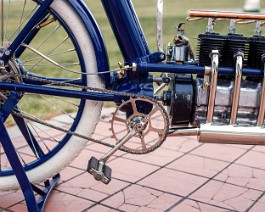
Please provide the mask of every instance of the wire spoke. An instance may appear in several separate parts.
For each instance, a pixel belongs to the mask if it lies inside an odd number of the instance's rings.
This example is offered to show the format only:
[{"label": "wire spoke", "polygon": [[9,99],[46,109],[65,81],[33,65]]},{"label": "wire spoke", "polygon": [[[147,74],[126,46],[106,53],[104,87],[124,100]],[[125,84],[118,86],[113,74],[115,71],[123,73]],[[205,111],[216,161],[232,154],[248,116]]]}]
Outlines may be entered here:
[{"label": "wire spoke", "polygon": [[19,32],[21,32],[21,28],[23,20],[22,22],[22,20],[24,15],[26,4],[26,0],[24,2],[23,8],[21,12],[21,16],[19,26]]},{"label": "wire spoke", "polygon": [[[60,24],[56,26],[44,39],[35,49],[38,50],[45,44],[46,44],[46,43],[48,40],[49,39],[53,36],[56,31],[57,33],[57,31],[61,26]],[[31,54],[27,57],[28,58],[24,60],[23,63],[33,56],[35,54],[33,53]]]},{"label": "wire spoke", "polygon": [[[43,129],[44,128],[40,127],[32,122],[30,122],[31,126],[37,129],[36,130],[36,131],[41,133],[42,134],[44,134],[48,137],[44,139],[46,140],[53,141],[57,143],[59,143],[59,140],[55,138],[54,139],[54,134],[53,136],[48,133],[47,130],[43,130]],[[43,143],[45,143],[44,140]]]},{"label": "wire spoke", "polygon": [[24,19],[25,20],[21,21],[20,25],[18,26],[17,27],[14,31],[8,38],[9,41],[15,34],[16,34],[20,31],[22,30],[20,30],[22,26],[29,18],[29,17],[33,16],[32,15],[36,10],[38,6],[36,4],[27,15]]},{"label": "wire spoke", "polygon": [[[66,66],[70,67],[68,66],[80,66],[80,64],[74,63],[63,63],[59,64],[63,67]],[[35,67],[54,67],[54,64],[37,64],[39,65],[35,65]],[[24,67],[30,67],[34,65],[35,64],[24,64]],[[81,74],[80,72],[79,74]]]},{"label": "wire spoke", "polygon": [[[17,116],[13,116],[14,119],[17,124],[20,131],[31,148],[32,151],[37,158],[40,158],[43,153],[43,152],[39,145],[30,128],[29,129],[29,124],[28,120],[26,120],[22,118]],[[21,114],[21,110],[18,106],[15,110],[17,111],[17,113]]]},{"label": "wire spoke", "polygon": [[[37,135],[40,140],[40,141],[45,147],[48,152],[52,151],[50,149],[45,142],[43,137],[41,136],[40,136],[39,132],[44,132],[46,135],[45,131],[41,130],[39,129],[41,128],[36,129],[36,128],[33,123],[32,123],[28,121],[28,122],[33,130],[34,130],[35,134]],[[48,140],[52,140],[51,138],[53,138],[52,136],[48,135],[50,139]],[[55,139],[53,140],[55,141],[57,140]]]},{"label": "wire spoke", "polygon": [[[38,49],[33,48],[23,43],[22,46],[29,49],[30,50],[34,53],[40,55],[42,59],[41,59],[35,64],[30,68],[27,70],[30,71],[38,65],[43,59],[47,61],[52,64],[56,67],[58,67],[63,70],[70,72],[70,73],[81,74],[81,72],[77,71],[67,68],[61,64],[60,64],[53,60],[49,57],[42,53],[38,51]],[[54,51],[54,50],[58,48],[58,46],[59,46],[68,39],[68,35],[66,38],[53,49],[48,53],[50,53]]]},{"label": "wire spoke", "polygon": [[[69,37],[67,36],[59,43],[51,50],[50,51],[47,55],[46,53],[46,57],[49,57],[53,55],[51,53],[55,51],[60,45],[67,41]],[[43,59],[46,59],[43,57],[42,56],[40,60],[39,58],[39,60],[30,70],[40,63]],[[25,60],[24,63],[26,63],[30,60]],[[37,50],[39,49],[34,49]]]},{"label": "wire spoke", "polygon": [[2,45],[5,38],[4,31],[4,0],[1,0],[1,45]]},{"label": "wire spoke", "polygon": [[78,108],[79,108],[79,104],[77,104],[74,102],[68,100],[64,98],[57,96],[53,96],[54,99],[57,99],[61,101],[69,104]]},{"label": "wire spoke", "polygon": [[72,115],[68,113],[60,107],[51,101],[43,95],[40,94],[39,96],[44,99],[51,105],[55,108],[56,108],[63,113],[73,120],[74,120],[74,117],[70,116]]},{"label": "wire spoke", "polygon": [[6,39],[6,37],[8,29],[9,18],[10,12],[10,0],[8,0],[8,4],[7,9],[8,7],[6,17],[6,27],[4,35],[4,37],[3,41],[7,40]]},{"label": "wire spoke", "polygon": [[[63,51],[57,53],[49,54],[47,54],[48,57],[57,56],[57,55],[61,55],[73,52],[76,50],[74,49],[71,49]],[[28,62],[26,63],[31,62],[37,60],[44,59],[41,57],[37,57],[30,59],[26,61],[23,62]],[[70,64],[77,65],[75,63],[67,63]],[[28,63],[27,65],[29,65]],[[32,63],[31,65],[33,65]],[[66,66],[66,63],[65,64]]]}]

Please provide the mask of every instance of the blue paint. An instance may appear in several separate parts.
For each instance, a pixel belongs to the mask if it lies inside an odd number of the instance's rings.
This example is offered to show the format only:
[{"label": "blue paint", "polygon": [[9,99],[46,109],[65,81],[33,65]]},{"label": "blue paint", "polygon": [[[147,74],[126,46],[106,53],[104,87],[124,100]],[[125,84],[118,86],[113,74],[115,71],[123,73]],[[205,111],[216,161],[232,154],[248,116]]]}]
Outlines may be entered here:
[{"label": "blue paint", "polygon": [[130,0],[101,0],[111,25],[118,44],[120,48],[122,54],[126,63],[137,60],[139,58],[144,57],[151,54],[145,37],[143,31],[141,27],[133,6]]}]

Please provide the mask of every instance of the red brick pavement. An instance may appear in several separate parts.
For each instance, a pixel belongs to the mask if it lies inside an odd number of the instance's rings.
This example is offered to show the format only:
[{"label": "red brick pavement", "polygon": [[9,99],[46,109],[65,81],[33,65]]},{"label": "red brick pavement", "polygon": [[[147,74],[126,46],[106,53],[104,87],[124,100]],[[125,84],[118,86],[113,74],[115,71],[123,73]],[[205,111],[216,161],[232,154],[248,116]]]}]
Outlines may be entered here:
[{"label": "red brick pavement", "polygon": [[[61,174],[62,179],[51,195],[44,211],[104,211],[178,211],[183,212],[210,211],[265,211],[265,147],[236,145],[204,144],[197,143],[196,138],[175,138],[169,137],[159,149],[146,155],[132,155],[120,151],[116,152],[108,164],[112,169],[113,177],[111,182],[107,185],[97,182],[86,171],[87,161],[92,156],[100,157],[110,149],[105,147],[90,143],[83,151]],[[21,191],[12,191],[8,192],[1,192],[0,205],[3,211],[27,211]],[[108,116],[103,116],[98,125],[94,137],[102,139],[107,142],[111,142],[109,129]]]}]

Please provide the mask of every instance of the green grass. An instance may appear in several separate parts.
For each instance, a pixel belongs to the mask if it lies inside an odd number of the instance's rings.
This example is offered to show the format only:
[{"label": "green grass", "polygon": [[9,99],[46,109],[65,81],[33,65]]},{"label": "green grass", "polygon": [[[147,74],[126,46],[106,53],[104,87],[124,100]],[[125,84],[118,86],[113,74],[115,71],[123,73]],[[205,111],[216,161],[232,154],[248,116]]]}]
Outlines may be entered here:
[{"label": "green grass", "polygon": [[[174,0],[164,1],[164,17],[163,21],[164,35],[164,47],[169,42],[171,42],[176,34],[175,26],[182,22],[186,22],[186,34],[189,38],[193,49],[196,50],[197,40],[197,35],[205,32],[207,21],[205,20],[191,22],[187,22],[186,19],[189,9],[207,9],[232,10],[239,9],[243,7],[244,0],[238,0],[234,1],[228,0],[217,1],[201,0],[186,0],[184,1]],[[90,0],[85,0],[85,1],[92,12],[95,16],[106,43],[111,69],[117,68],[117,63],[123,60],[118,46],[100,1]],[[156,44],[156,0],[133,0],[133,3],[138,14],[144,32],[151,50],[153,52],[157,51]],[[37,114],[42,117],[47,118],[60,113],[61,112],[57,110],[56,105],[65,105],[61,99],[55,100],[55,105],[50,107],[44,104],[43,103],[44,99],[32,95],[21,102],[26,111],[30,113]],[[60,29],[52,39],[45,46],[46,49],[41,49],[42,52],[47,52],[60,42],[61,36]],[[12,17],[9,24],[16,26],[20,18],[20,13],[22,5],[13,8],[13,13],[9,16]],[[238,32],[247,36],[251,36],[253,34],[254,26],[253,25],[246,25],[238,26]],[[220,34],[226,34],[229,23],[226,21],[218,21],[215,28]],[[66,62],[69,63],[76,61],[76,55],[68,54],[61,58],[55,58],[58,63],[61,59]],[[48,75],[54,77],[58,77],[61,73],[60,69],[48,72]],[[36,73],[45,75],[47,72],[44,73],[45,68],[40,68]],[[68,49],[68,43],[65,43],[66,44],[57,50]],[[64,110],[71,112],[75,110],[71,108],[65,107]],[[72,73],[63,77],[73,77]],[[32,54],[28,49],[25,55]],[[33,42],[32,45],[37,47],[38,43]],[[48,25],[47,30],[43,31],[44,35],[48,32]],[[36,97],[40,103],[36,104]],[[262,1],[263,8],[265,5]]]},{"label": "green grass", "polygon": [[[228,0],[217,1],[201,0],[187,0],[183,1],[175,0],[164,1],[164,11],[163,28],[164,46],[166,46],[168,42],[172,41],[176,33],[175,26],[182,22],[186,22],[186,33],[189,38],[194,50],[196,50],[197,40],[198,34],[205,32],[206,26],[206,20],[191,22],[187,22],[186,19],[189,9],[216,9],[229,11],[242,8],[245,0],[238,0],[234,1]],[[117,68],[117,61],[122,61],[123,59],[119,52],[119,49],[114,36],[109,25],[109,23],[103,9],[100,1],[85,0],[92,12],[93,12],[103,34],[106,44],[108,50],[111,68]],[[156,45],[156,6],[157,0],[149,0],[145,1],[141,0],[132,0],[133,3],[149,45],[151,50],[155,52],[157,48]],[[244,25],[239,27],[237,32],[246,35],[253,35],[254,25]],[[218,21],[216,25],[216,31],[222,34],[226,34],[229,22],[225,21]],[[265,2],[261,4],[264,6]]]}]

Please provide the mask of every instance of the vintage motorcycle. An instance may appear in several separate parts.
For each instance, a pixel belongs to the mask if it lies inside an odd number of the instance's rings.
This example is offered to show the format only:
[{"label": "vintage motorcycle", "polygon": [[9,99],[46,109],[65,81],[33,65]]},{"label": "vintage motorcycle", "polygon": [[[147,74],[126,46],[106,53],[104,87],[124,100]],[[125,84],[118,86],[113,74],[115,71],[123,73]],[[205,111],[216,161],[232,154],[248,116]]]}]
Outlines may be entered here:
[{"label": "vintage motorcycle", "polygon": [[[182,23],[177,27],[178,33],[164,51],[162,46],[161,9],[163,1],[158,0],[157,38],[159,51],[151,53],[133,6],[131,0],[101,0],[124,59],[124,64],[111,72],[109,66],[108,57],[103,38],[93,15],[82,0],[45,0],[21,1],[20,7],[16,1],[1,0],[1,22],[0,97],[1,105],[0,112],[1,122],[0,133],[1,147],[0,190],[7,190],[21,188],[25,196],[29,211],[42,210],[47,196],[59,179],[59,171],[68,165],[90,141],[110,147],[110,151],[100,159],[93,157],[89,160],[87,170],[95,179],[107,184],[111,179],[111,169],[106,164],[107,160],[118,150],[136,154],[145,154],[155,150],[166,140],[167,136],[197,136],[199,142],[239,144],[265,144],[264,116],[265,112],[265,80],[264,76],[265,50],[265,37],[261,36],[261,27],[264,23],[265,15],[225,12],[193,10],[189,11],[189,19],[208,19],[207,32],[198,36],[198,53],[193,52]],[[95,139],[91,136],[99,118],[102,105],[104,101],[115,102],[116,109],[111,118],[111,129],[115,144]],[[251,38],[236,33],[235,26],[239,22],[256,22],[255,33]],[[230,19],[229,33],[224,36],[214,31],[215,22],[220,19]],[[54,114],[59,115],[63,121],[58,122],[50,117],[48,110],[53,110]],[[45,191],[42,191],[33,184],[45,181]],[[37,204],[34,195],[34,191],[42,196],[41,202]],[[35,106],[37,113],[31,111]],[[53,177],[51,181],[45,179]]]}]

